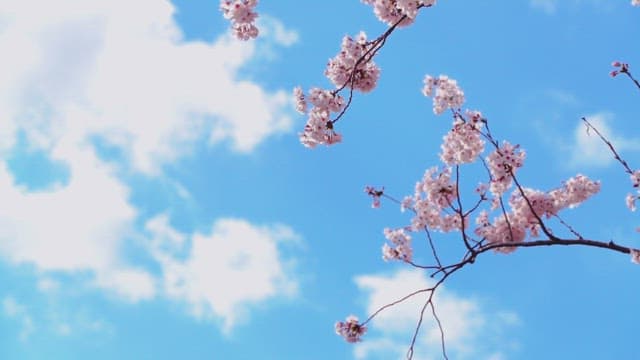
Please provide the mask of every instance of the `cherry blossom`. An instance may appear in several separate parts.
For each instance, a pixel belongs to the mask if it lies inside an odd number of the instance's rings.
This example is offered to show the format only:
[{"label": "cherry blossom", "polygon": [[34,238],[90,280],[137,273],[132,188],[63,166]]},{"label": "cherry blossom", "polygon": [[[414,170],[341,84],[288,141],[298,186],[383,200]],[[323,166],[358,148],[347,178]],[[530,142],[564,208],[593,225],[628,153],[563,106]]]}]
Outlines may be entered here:
[{"label": "cherry blossom", "polygon": [[347,342],[352,343],[359,342],[362,335],[366,333],[367,329],[365,325],[359,324],[358,318],[352,315],[347,317],[345,322],[340,321],[335,323],[335,329],[336,333],[344,338]]},{"label": "cherry blossom", "polygon": [[402,204],[403,207],[413,209],[415,213],[411,223],[412,230],[417,231],[428,228],[444,232],[448,232],[461,229],[463,225],[458,214],[447,214],[442,210],[452,207],[457,195],[457,186],[451,180],[451,168],[445,167],[442,171],[438,171],[438,167],[432,167],[426,171],[422,181],[418,182],[415,187],[415,191],[411,204],[406,197]]},{"label": "cherry blossom", "polygon": [[301,87],[295,87],[293,91],[295,106],[296,111],[302,114],[306,114],[307,112],[307,104],[305,96]]},{"label": "cherry blossom", "polygon": [[620,68],[618,69],[613,70],[610,72],[610,76],[614,77],[622,73],[628,73],[629,71],[629,64],[620,62],[621,61],[614,61],[611,65],[615,68]]},{"label": "cherry blossom", "polygon": [[366,186],[364,190],[367,194],[371,196],[373,200],[372,204],[372,208],[379,208],[381,203],[380,198],[384,193],[384,188],[380,189],[381,190],[375,189],[376,188],[370,186]]},{"label": "cherry blossom", "polygon": [[419,7],[426,6],[431,6],[435,4],[436,0],[362,0],[362,2],[373,6],[375,15],[383,22],[389,25],[392,25],[398,22],[403,16],[407,16],[397,26],[407,26],[414,22]]},{"label": "cherry blossom", "polygon": [[355,39],[349,36],[344,37],[342,43],[342,48],[339,54],[329,61],[325,74],[335,85],[337,88],[348,87],[365,92],[371,91],[375,87],[380,74],[380,69],[372,60],[372,44],[368,42],[364,32],[360,32]]},{"label": "cherry blossom", "polygon": [[225,18],[230,20],[235,37],[241,40],[249,40],[258,36],[259,31],[254,22],[258,15],[254,10],[259,0],[221,0],[220,4],[220,8]]},{"label": "cherry blossom", "polygon": [[524,151],[519,149],[519,145],[512,146],[509,142],[504,141],[502,147],[498,148],[487,157],[487,161],[491,176],[490,191],[495,195],[499,195],[503,193],[511,186],[512,180],[512,175],[518,168],[522,167],[526,155]]},{"label": "cherry blossom", "polygon": [[640,0],[632,0],[631,2],[632,6],[640,6]]},{"label": "cherry blossom", "polygon": [[452,129],[443,138],[443,143],[441,147],[442,151],[440,157],[443,162],[448,165],[453,165],[457,164],[470,163],[476,160],[479,155],[484,151],[484,142],[481,136],[480,130],[482,123],[478,121],[469,121],[465,122],[461,117],[455,116]]},{"label": "cherry blossom", "polygon": [[632,211],[636,211],[636,207],[635,203],[638,198],[638,196],[628,193],[626,197],[626,204],[628,208]]},{"label": "cherry blossom", "polygon": [[[305,147],[313,148],[320,144],[331,145],[341,142],[342,136],[334,130],[333,123],[330,118],[331,112],[339,112],[344,106],[344,99],[340,96],[330,91],[317,88],[312,88],[309,93],[308,100],[313,106],[308,115],[309,117],[303,132],[299,134],[300,141]],[[300,92],[294,92],[297,106],[303,106],[299,99],[300,97],[304,98],[304,94]]]},{"label": "cherry blossom", "polygon": [[[519,219],[515,218],[513,214],[502,215],[495,218],[493,224],[489,221],[487,211],[481,211],[476,219],[476,223],[478,226],[475,230],[475,234],[485,239],[491,245],[495,244],[514,243],[518,243],[524,241],[526,237],[526,230],[523,222]],[[516,250],[516,247],[499,247],[495,248],[495,252],[510,253]]]},{"label": "cherry blossom", "polygon": [[384,232],[384,236],[395,246],[392,247],[385,243],[382,249],[384,261],[394,260],[411,261],[413,252],[411,245],[411,237],[405,233],[404,229],[399,229],[393,230],[385,227]]},{"label": "cherry blossom", "polygon": [[[484,209],[476,219],[476,223],[479,227],[474,231],[477,235],[483,237],[490,244],[510,242],[521,242],[525,240],[527,229],[532,237],[539,237],[540,220],[557,215],[560,210],[574,207],[589,198],[600,190],[600,183],[589,179],[585,176],[579,174],[565,182],[563,187],[547,192],[526,188],[514,190],[509,200],[511,211],[495,218],[492,224],[488,218],[488,214]],[[515,251],[515,247],[496,248],[498,252],[508,253]]]},{"label": "cherry blossom", "polygon": [[458,86],[456,81],[447,77],[446,75],[441,75],[437,78],[435,78],[430,75],[426,75],[424,81],[423,94],[427,97],[433,97],[433,109],[434,113],[439,115],[447,109],[457,109],[461,107],[465,100],[464,93]]},{"label": "cherry blossom", "polygon": [[591,180],[583,175],[579,174],[571,178],[564,183],[564,187],[553,192],[554,200],[558,209],[567,208],[574,208],[595,194],[600,191],[600,182]]},{"label": "cherry blossom", "polygon": [[640,186],[640,170],[635,170],[630,176],[631,181],[634,188],[639,188]]},{"label": "cherry blossom", "polygon": [[[632,186],[637,189],[638,194],[640,194],[640,170],[635,170],[637,171],[632,172],[630,176],[630,179],[632,183]],[[628,208],[632,211],[636,211],[636,207],[635,203],[638,199],[639,197],[638,195],[628,194],[626,198],[626,204]]]}]

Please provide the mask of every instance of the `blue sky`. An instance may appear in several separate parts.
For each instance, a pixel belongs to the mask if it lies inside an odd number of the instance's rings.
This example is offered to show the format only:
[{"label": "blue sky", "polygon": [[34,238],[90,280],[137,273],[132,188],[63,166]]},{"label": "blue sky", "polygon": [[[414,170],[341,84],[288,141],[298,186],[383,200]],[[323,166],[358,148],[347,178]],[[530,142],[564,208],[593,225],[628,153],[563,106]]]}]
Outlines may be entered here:
[{"label": "blue sky", "polygon": [[[337,54],[342,36],[364,30],[372,38],[385,30],[368,6],[355,0],[315,2],[265,1],[259,3],[261,38],[244,44],[232,39],[215,0],[72,1],[0,0],[0,245],[0,359],[401,359],[409,344],[421,301],[408,302],[374,320],[363,343],[350,346],[333,333],[333,323],[352,313],[363,319],[377,306],[429,284],[425,274],[381,260],[382,228],[407,225],[411,219],[389,203],[374,211],[363,191],[365,185],[382,186],[397,198],[409,194],[426,169],[439,163],[438,151],[451,119],[433,115],[430,101],[420,93],[424,74],[448,74],[464,89],[468,106],[484,112],[496,137],[520,144],[528,153],[519,177],[527,186],[549,190],[579,172],[602,181],[602,191],[580,207],[563,212],[566,220],[587,237],[638,247],[637,216],[625,207],[624,196],[632,190],[628,177],[596,138],[586,136],[580,118],[587,115],[612,141],[634,169],[640,166],[639,93],[627,79],[608,77],[612,60],[623,60],[640,70],[640,11],[625,0],[442,1],[419,14],[416,24],[395,32],[376,60],[383,72],[377,90],[357,97],[345,118],[337,124],[345,142],[330,148],[305,149],[297,139],[306,119],[293,111],[292,87],[331,86],[323,74],[327,60]],[[637,303],[640,293],[640,269],[621,254],[575,247],[521,249],[510,255],[488,254],[447,281],[438,301],[452,359],[628,359],[636,356]],[[440,359],[439,343],[432,323],[427,321],[419,338],[416,359]],[[443,253],[454,259],[460,249],[455,237],[437,235]],[[416,259],[428,260],[428,253],[416,236]],[[471,190],[478,181],[471,169],[466,182]]]}]

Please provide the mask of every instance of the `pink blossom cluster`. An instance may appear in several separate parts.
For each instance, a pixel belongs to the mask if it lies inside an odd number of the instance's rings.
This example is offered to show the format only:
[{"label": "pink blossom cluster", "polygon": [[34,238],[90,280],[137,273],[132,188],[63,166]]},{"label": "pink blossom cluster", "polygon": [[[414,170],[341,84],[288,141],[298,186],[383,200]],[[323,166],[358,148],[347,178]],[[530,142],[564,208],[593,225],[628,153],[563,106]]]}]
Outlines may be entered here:
[{"label": "pink blossom cluster", "polygon": [[248,40],[257,37],[259,31],[254,22],[258,15],[254,10],[259,0],[221,0],[220,8],[225,18],[231,21],[233,32],[237,39],[244,40]]},{"label": "pink blossom cluster", "polygon": [[[509,201],[511,211],[494,218],[493,223],[490,222],[486,211],[482,211],[476,219],[477,226],[475,233],[485,239],[490,244],[515,243],[524,241],[528,230],[532,237],[539,237],[540,220],[554,216],[563,209],[575,207],[600,191],[600,183],[592,180],[583,175],[579,174],[564,183],[563,187],[547,192],[526,188],[522,189],[523,196],[519,189],[514,190]],[[499,247],[497,251],[507,253],[514,251],[516,247]]]},{"label": "pink blossom cluster", "polygon": [[618,61],[613,61],[612,66],[617,69],[615,69],[610,72],[610,76],[615,78],[618,74],[623,73],[628,73],[629,71],[629,64]]},{"label": "pink blossom cluster", "polygon": [[635,170],[630,176],[630,177],[633,187],[637,189],[637,193],[636,195],[629,193],[626,198],[626,204],[628,208],[632,211],[636,211],[636,202],[640,197],[640,170]]},{"label": "pink blossom cluster", "polygon": [[300,113],[301,114],[306,114],[307,110],[307,104],[305,96],[303,91],[301,87],[295,87],[293,91],[295,106],[296,111]]},{"label": "pink blossom cluster", "polygon": [[[312,88],[309,93],[308,100],[313,106],[308,113],[308,119],[303,132],[299,134],[300,141],[304,146],[313,148],[319,144],[331,145],[342,141],[342,136],[334,131],[333,127],[333,123],[330,117],[332,112],[338,112],[342,110],[344,106],[344,99],[340,96],[331,91],[318,88]],[[296,99],[296,109],[303,110],[307,108],[306,99],[301,89],[294,89],[294,95]]]},{"label": "pink blossom cluster", "polygon": [[423,94],[427,97],[433,97],[433,109],[434,113],[439,115],[447,109],[459,109],[463,104],[465,100],[464,93],[458,86],[456,81],[447,77],[446,75],[440,75],[439,77],[435,78],[430,75],[426,75],[424,81]]},{"label": "pink blossom cluster", "polygon": [[493,152],[487,157],[487,161],[491,176],[490,190],[493,194],[498,196],[505,192],[512,184],[512,175],[518,168],[522,167],[526,154],[523,150],[519,150],[519,145],[512,146],[509,142],[505,141],[501,147]]},{"label": "pink blossom cluster", "polygon": [[364,190],[368,195],[372,197],[373,201],[372,202],[372,208],[379,208],[381,204],[380,198],[384,193],[384,188],[383,188],[379,190],[371,186],[366,186]]},{"label": "pink blossom cluster", "polygon": [[416,231],[428,228],[445,232],[457,230],[461,228],[461,220],[459,214],[448,214],[443,210],[452,207],[457,197],[457,186],[451,180],[451,168],[447,167],[438,173],[438,167],[434,167],[427,170],[422,180],[416,184],[413,198],[405,198],[402,204],[403,208],[410,208],[414,210],[415,214],[412,220],[411,228]]},{"label": "pink blossom cluster", "polygon": [[395,246],[392,247],[385,243],[382,248],[383,258],[384,261],[394,260],[411,261],[413,253],[411,245],[411,237],[405,233],[404,229],[399,229],[393,230],[385,227],[384,232],[385,237]]},{"label": "pink blossom cluster", "polygon": [[419,7],[424,6],[431,6],[435,4],[436,0],[362,0],[362,2],[373,6],[375,15],[383,22],[389,25],[392,25],[398,22],[403,16],[407,17],[399,23],[398,26],[406,26],[412,24],[417,14]]},{"label": "pink blossom cluster", "polygon": [[[556,202],[552,194],[532,189],[526,188],[522,190],[525,194],[526,200],[518,190],[514,191],[509,201],[512,211],[508,216],[512,227],[524,230],[529,230],[532,237],[538,237],[540,224],[538,218],[542,219],[544,217],[549,218],[554,215],[556,215],[559,210],[558,206],[560,202]],[[555,195],[561,196],[562,192],[556,192]],[[523,239],[519,239],[521,242]]]},{"label": "pink blossom cluster", "polygon": [[562,188],[552,191],[551,194],[554,198],[555,204],[558,210],[566,208],[574,208],[595,194],[599,192],[601,186],[599,181],[593,181],[583,175],[579,174],[574,177],[567,180]]},{"label": "pink blossom cluster", "polygon": [[469,163],[474,162],[484,149],[484,142],[480,132],[482,125],[481,121],[482,117],[481,113],[476,111],[467,111],[468,121],[466,121],[460,117],[455,116],[452,129],[444,136],[440,157],[445,164],[450,165]]},{"label": "pink blossom cluster", "polygon": [[640,0],[631,0],[632,7],[633,6],[640,6]]},{"label": "pink blossom cluster", "polygon": [[[518,243],[524,241],[526,234],[525,228],[522,226],[515,226],[516,222],[512,214],[508,214],[496,217],[492,224],[489,220],[487,211],[483,210],[476,219],[476,223],[478,226],[475,230],[475,234],[485,239],[490,244]],[[516,247],[499,247],[495,249],[497,252],[508,253],[515,251]]]},{"label": "pink blossom cluster", "polygon": [[372,60],[372,44],[367,42],[366,34],[361,31],[355,39],[349,36],[343,38],[341,51],[334,58],[329,61],[325,74],[335,85],[337,88],[348,87],[364,92],[368,92],[375,88],[380,74],[380,69]]},{"label": "pink blossom cluster", "polygon": [[340,321],[335,323],[335,330],[337,334],[343,337],[346,341],[350,343],[354,343],[360,341],[361,336],[365,334],[367,329],[366,326],[359,324],[358,318],[352,315],[347,317],[345,322]]}]

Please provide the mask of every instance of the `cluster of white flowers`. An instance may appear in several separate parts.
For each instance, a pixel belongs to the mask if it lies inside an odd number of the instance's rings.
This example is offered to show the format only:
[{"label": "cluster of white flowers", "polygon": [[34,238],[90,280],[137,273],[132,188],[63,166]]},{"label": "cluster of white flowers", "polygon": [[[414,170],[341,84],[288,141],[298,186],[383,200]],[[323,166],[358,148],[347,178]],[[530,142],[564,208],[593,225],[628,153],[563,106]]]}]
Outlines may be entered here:
[{"label": "cluster of white flowers", "polygon": [[487,157],[487,161],[491,176],[490,190],[493,194],[498,196],[505,192],[512,184],[512,174],[514,174],[518,168],[522,167],[526,154],[524,151],[519,149],[519,145],[511,145],[509,142],[505,141],[501,147],[493,152]]},{"label": "cluster of white flowers", "polygon": [[329,61],[325,74],[338,88],[346,86],[364,92],[368,92],[375,88],[380,74],[380,69],[371,59],[371,44],[367,42],[367,38],[365,32],[360,32],[355,39],[347,35],[343,38],[341,51],[334,58]]},{"label": "cluster of white flowers", "polygon": [[484,142],[480,131],[482,127],[482,116],[480,112],[476,111],[467,111],[467,121],[464,121],[461,117],[455,116],[452,129],[443,138],[443,143],[441,146],[442,151],[440,157],[443,162],[448,165],[456,165],[474,162],[477,158],[484,150]]},{"label": "cluster of white flowers", "polygon": [[392,230],[385,227],[384,232],[385,237],[395,246],[392,247],[385,243],[382,249],[384,261],[395,260],[411,261],[413,252],[411,245],[411,237],[405,233],[404,229],[400,229]]},{"label": "cluster of white flowers", "polygon": [[[524,241],[528,230],[532,237],[539,237],[540,223],[539,219],[548,218],[558,214],[558,212],[566,208],[573,208],[600,191],[600,183],[592,180],[583,175],[579,174],[565,182],[563,187],[547,192],[526,188],[522,189],[523,196],[519,189],[514,190],[509,201],[511,211],[494,218],[493,223],[490,222],[486,211],[482,211],[476,219],[477,227],[475,233],[485,239],[491,244],[515,243]],[[508,253],[514,251],[516,247],[498,247],[496,251]]]},{"label": "cluster of white flowers", "polygon": [[423,94],[427,97],[433,97],[433,109],[434,113],[439,115],[447,109],[459,109],[463,104],[465,100],[464,93],[458,86],[456,81],[447,77],[446,75],[440,75],[439,77],[435,78],[430,75],[426,75],[424,81]]},{"label": "cluster of white flowers", "polygon": [[426,6],[431,6],[435,4],[436,0],[362,0],[362,2],[373,6],[375,15],[383,22],[389,25],[392,25],[398,22],[403,16],[407,17],[399,23],[399,26],[406,26],[412,24],[417,14],[419,7]]},{"label": "cluster of white flowers", "polygon": [[233,32],[237,39],[244,40],[248,40],[257,37],[259,32],[253,21],[259,16],[254,10],[259,0],[221,0],[220,8],[225,18],[231,21]]},{"label": "cluster of white flowers", "polygon": [[366,326],[359,324],[358,318],[352,315],[349,315],[344,322],[340,321],[335,323],[335,328],[336,334],[341,335],[347,342],[354,343],[360,341],[360,337],[365,333],[367,329]]},{"label": "cluster of white flowers", "polygon": [[[342,110],[344,106],[344,99],[340,96],[328,90],[324,90],[319,88],[312,88],[309,93],[308,100],[313,106],[308,113],[309,116],[303,132],[299,134],[301,143],[307,147],[313,148],[319,144],[331,145],[341,141],[342,136],[333,129],[333,123],[330,118],[331,114]],[[296,108],[300,111],[306,110],[307,106],[305,97],[300,87],[293,90],[296,101]]]}]

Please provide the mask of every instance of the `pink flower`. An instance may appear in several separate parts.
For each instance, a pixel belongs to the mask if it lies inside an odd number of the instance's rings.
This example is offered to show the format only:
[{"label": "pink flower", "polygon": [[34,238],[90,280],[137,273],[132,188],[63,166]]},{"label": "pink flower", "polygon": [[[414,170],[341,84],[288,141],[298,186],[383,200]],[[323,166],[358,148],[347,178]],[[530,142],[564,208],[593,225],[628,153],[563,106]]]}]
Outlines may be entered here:
[{"label": "pink flower", "polygon": [[461,107],[465,100],[463,91],[458,86],[456,81],[448,78],[446,75],[440,75],[437,79],[429,75],[426,75],[424,81],[423,94],[427,97],[433,97],[433,112],[438,115],[442,113],[447,109],[457,109]]},{"label": "pink flower", "polygon": [[523,166],[523,163],[526,156],[524,150],[520,150],[518,145],[513,146],[509,142],[505,141],[502,146],[487,157],[487,161],[491,176],[490,190],[495,196],[502,194],[511,186],[512,180],[512,173],[515,173],[517,169]]},{"label": "pink flower", "polygon": [[417,15],[418,7],[421,6],[431,6],[435,4],[437,0],[362,0],[362,2],[373,6],[375,15],[383,22],[389,25],[397,23],[403,16],[407,17],[399,23],[399,26],[406,26],[412,23]]},{"label": "pink flower", "polygon": [[634,249],[630,249],[631,261],[636,264],[640,264],[640,250]]},{"label": "pink flower", "polygon": [[[344,99],[340,96],[330,91],[317,88],[312,88],[309,93],[308,101],[313,105],[312,109],[308,112],[308,119],[303,132],[299,134],[300,141],[305,147],[313,148],[320,144],[329,145],[335,144],[342,141],[342,136],[334,130],[334,125],[330,118],[331,112],[339,112],[344,106]],[[297,106],[306,106],[306,102],[300,102]]]},{"label": "pink flower", "polygon": [[253,21],[259,16],[253,9],[254,9],[258,2],[258,0],[221,0],[220,5],[220,10],[222,11],[225,18],[230,20],[235,37],[241,40],[248,40],[257,37],[259,32]]},{"label": "pink flower", "polygon": [[372,55],[370,52],[372,44],[367,42],[365,33],[361,32],[355,40],[348,35],[343,38],[341,51],[334,58],[330,60],[325,71],[325,75],[332,81],[338,89],[344,86],[365,92],[371,91],[376,86],[380,73],[380,69],[372,60]]},{"label": "pink flower", "polygon": [[302,114],[306,114],[307,110],[307,104],[304,93],[303,92],[301,87],[295,87],[293,91],[294,98],[296,111]]},{"label": "pink flower", "polygon": [[[475,234],[485,239],[489,245],[509,243],[518,243],[524,241],[526,237],[526,231],[522,221],[513,214],[508,214],[507,217],[509,219],[508,223],[503,214],[494,219],[493,224],[489,221],[487,211],[482,211],[476,219],[476,224],[479,225],[475,230]],[[496,247],[495,252],[510,253],[516,250],[516,246]]]},{"label": "pink flower", "polygon": [[632,182],[632,186],[635,188],[636,188],[640,187],[640,170],[635,170],[630,176],[630,178]]},{"label": "pink flower", "polygon": [[402,201],[401,204],[401,212],[403,212],[408,209],[412,209],[413,207],[413,198],[410,196],[405,196]]},{"label": "pink flower", "polygon": [[400,229],[392,230],[388,228],[384,229],[384,236],[395,246],[391,247],[385,243],[382,249],[384,261],[394,260],[411,261],[413,252],[411,245],[411,237],[405,233],[404,229]]},{"label": "pink flower", "polygon": [[632,211],[636,211],[636,207],[635,203],[638,198],[639,197],[632,194],[628,193],[626,197],[626,204],[628,208]]},{"label": "pink flower", "polygon": [[[627,73],[629,70],[629,64],[618,61],[613,61],[611,65],[615,68],[621,68],[618,70],[614,70],[610,72],[610,76],[614,77],[621,73]],[[636,0],[639,1],[640,1],[640,0]]]},{"label": "pink flower", "polygon": [[578,173],[576,176],[567,180],[562,188],[555,190],[549,193],[553,198],[556,206],[558,210],[565,208],[574,208],[592,196],[600,191],[600,182],[591,180],[585,176]]},{"label": "pink flower", "polygon": [[368,195],[372,197],[373,201],[372,204],[372,208],[379,208],[381,203],[380,201],[380,197],[384,194],[384,188],[383,188],[379,190],[371,186],[366,186],[364,190]]},{"label": "pink flower", "polygon": [[444,232],[455,231],[467,226],[466,221],[463,225],[458,214],[447,214],[447,212],[455,203],[458,192],[457,186],[451,179],[451,168],[447,167],[439,172],[437,167],[432,167],[426,171],[422,180],[416,184],[413,199],[413,210],[416,211],[411,224],[411,229],[417,231],[423,230],[425,227]]},{"label": "pink flower", "polygon": [[479,183],[475,190],[475,192],[479,194],[480,196],[484,197],[489,187],[487,184],[483,183]]},{"label": "pink flower", "polygon": [[469,121],[465,122],[462,118],[455,117],[452,129],[443,138],[443,143],[441,146],[442,151],[440,157],[443,162],[448,165],[453,165],[473,162],[484,150],[484,143],[480,131],[481,123]]},{"label": "pink flower", "polygon": [[335,328],[336,334],[341,335],[348,343],[353,343],[361,341],[361,336],[365,334],[367,330],[366,326],[359,324],[357,317],[351,315],[347,317],[345,322],[335,322]]}]

